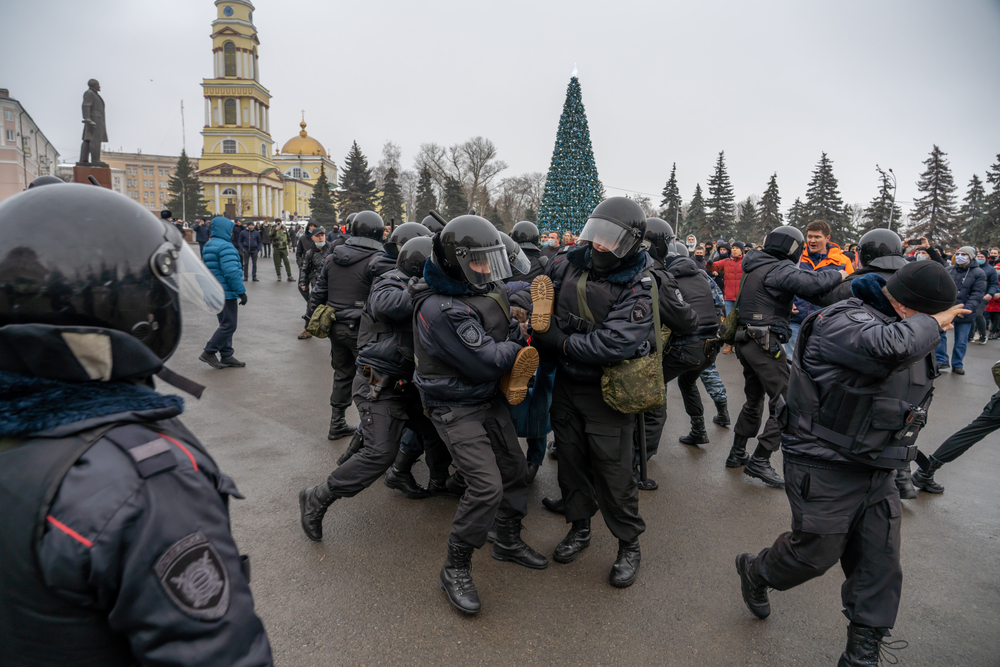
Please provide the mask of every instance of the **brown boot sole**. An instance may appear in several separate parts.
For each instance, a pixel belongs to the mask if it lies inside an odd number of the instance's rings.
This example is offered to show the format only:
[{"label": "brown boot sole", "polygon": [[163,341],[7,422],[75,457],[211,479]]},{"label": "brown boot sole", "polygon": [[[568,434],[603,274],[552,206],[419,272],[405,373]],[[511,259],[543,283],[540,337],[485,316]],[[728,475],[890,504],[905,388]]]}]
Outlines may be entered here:
[{"label": "brown boot sole", "polygon": [[551,280],[548,276],[540,275],[533,280],[531,287],[531,294],[533,306],[531,321],[531,328],[538,333],[546,333],[549,329],[554,306],[554,288]]},{"label": "brown boot sole", "polygon": [[522,349],[517,356],[510,372],[501,378],[500,388],[508,402],[512,405],[517,405],[525,399],[527,393],[529,380],[534,374],[539,364],[539,356],[536,349],[530,346]]},{"label": "brown boot sole", "polygon": [[304,331],[297,336],[298,340],[302,340],[309,339],[313,337],[308,331]]}]

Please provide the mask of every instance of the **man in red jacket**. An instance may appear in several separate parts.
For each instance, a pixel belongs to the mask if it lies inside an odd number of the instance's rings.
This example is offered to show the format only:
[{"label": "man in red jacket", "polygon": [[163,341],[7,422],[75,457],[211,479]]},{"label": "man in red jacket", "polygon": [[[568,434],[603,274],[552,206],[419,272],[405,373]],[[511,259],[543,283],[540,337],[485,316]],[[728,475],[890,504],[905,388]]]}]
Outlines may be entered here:
[{"label": "man in red jacket", "polygon": [[[729,258],[716,261],[712,264],[713,276],[722,271],[724,278],[724,295],[726,315],[730,312],[734,306],[743,272],[742,266],[743,252],[742,244],[734,243]],[[732,348],[729,344],[722,349],[723,354],[732,354]]]}]

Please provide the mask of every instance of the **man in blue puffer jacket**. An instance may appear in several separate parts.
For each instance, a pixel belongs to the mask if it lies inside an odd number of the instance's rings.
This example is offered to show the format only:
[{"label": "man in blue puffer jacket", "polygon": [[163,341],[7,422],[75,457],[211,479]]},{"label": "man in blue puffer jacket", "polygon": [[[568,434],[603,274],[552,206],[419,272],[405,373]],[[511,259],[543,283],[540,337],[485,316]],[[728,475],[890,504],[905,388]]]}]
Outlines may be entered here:
[{"label": "man in blue puffer jacket", "polygon": [[[233,356],[232,338],[237,326],[237,298],[241,306],[247,304],[247,296],[242,277],[243,271],[239,254],[231,241],[234,223],[226,218],[219,215],[211,221],[211,237],[205,245],[203,252],[203,262],[223,287],[225,292],[225,304],[222,311],[218,314],[219,326],[205,347],[200,359],[214,368],[235,367],[244,367],[245,363],[238,360]],[[216,355],[221,352],[221,361]]]}]

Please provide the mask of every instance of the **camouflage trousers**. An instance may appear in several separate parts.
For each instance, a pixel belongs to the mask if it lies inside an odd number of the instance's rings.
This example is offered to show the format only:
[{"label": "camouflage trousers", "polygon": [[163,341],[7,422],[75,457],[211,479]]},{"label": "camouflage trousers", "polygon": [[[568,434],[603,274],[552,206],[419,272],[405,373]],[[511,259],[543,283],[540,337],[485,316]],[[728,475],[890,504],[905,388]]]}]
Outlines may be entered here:
[{"label": "camouflage trousers", "polygon": [[715,403],[727,402],[727,395],[725,387],[718,372],[715,362],[700,374],[700,379],[704,386],[706,391]]}]

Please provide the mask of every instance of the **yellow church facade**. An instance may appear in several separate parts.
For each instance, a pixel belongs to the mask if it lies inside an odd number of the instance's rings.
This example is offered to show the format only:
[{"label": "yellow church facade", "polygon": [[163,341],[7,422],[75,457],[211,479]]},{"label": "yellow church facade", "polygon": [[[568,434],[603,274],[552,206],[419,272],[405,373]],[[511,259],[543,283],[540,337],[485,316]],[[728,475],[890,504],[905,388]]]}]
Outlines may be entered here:
[{"label": "yellow church facade", "polygon": [[215,0],[217,17],[211,26],[213,76],[203,80],[205,124],[202,131],[203,145],[197,176],[202,184],[206,203],[213,215],[267,219],[309,216],[308,199],[322,167],[333,186],[336,182],[337,168],[321,144],[306,134],[304,119],[300,134],[287,142],[281,151],[274,152],[270,124],[271,95],[260,81],[258,48],[260,44],[253,20],[254,5],[248,0]]}]

